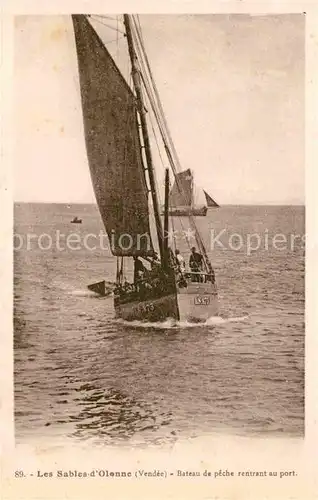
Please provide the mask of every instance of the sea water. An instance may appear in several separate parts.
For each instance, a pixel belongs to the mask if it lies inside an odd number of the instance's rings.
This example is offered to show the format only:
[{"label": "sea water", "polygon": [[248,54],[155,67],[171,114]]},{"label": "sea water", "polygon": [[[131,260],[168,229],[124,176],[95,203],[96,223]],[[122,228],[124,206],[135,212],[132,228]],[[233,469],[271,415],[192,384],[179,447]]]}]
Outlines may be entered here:
[{"label": "sea water", "polygon": [[[15,209],[14,299],[14,370],[16,439],[18,443],[57,440],[95,444],[148,446],[203,436],[209,433],[244,437],[303,436],[304,430],[304,242],[304,207],[229,206],[209,210],[208,215],[197,219],[215,271],[219,296],[220,314],[201,325],[164,323],[160,324],[127,323],[114,319],[112,297],[99,298],[85,287],[94,281],[114,279],[116,262],[110,252],[100,247],[95,236],[104,229],[98,212],[94,205],[16,204]],[[186,233],[187,227],[185,219],[178,227],[174,239],[187,261],[192,242]],[[75,215],[84,220],[78,225],[69,223]],[[66,242],[68,235],[73,242],[70,249]]]}]

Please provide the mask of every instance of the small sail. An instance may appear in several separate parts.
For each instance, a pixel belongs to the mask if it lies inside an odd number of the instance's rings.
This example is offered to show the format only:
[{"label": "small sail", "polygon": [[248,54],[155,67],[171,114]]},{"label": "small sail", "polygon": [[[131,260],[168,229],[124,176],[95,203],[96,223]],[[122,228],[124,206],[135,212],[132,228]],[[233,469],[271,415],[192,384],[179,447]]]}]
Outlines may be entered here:
[{"label": "small sail", "polygon": [[204,192],[205,196],[207,205],[209,207],[214,207],[216,208],[220,206],[213,200],[213,199],[205,190]]},{"label": "small sail", "polygon": [[207,206],[206,198],[203,190],[202,187],[195,184],[194,183],[193,196],[193,202],[195,206]]},{"label": "small sail", "polygon": [[176,174],[174,184],[170,192],[169,203],[169,207],[191,206],[193,201],[193,179],[191,169],[186,170]]},{"label": "small sail", "polygon": [[87,155],[94,189],[101,216],[109,238],[112,254],[119,256],[145,255],[153,253],[153,246],[150,233],[148,203],[148,191],[145,177],[137,119],[137,106],[135,96],[104,45],[93,28],[84,15],[72,15],[73,21],[77,53]]}]

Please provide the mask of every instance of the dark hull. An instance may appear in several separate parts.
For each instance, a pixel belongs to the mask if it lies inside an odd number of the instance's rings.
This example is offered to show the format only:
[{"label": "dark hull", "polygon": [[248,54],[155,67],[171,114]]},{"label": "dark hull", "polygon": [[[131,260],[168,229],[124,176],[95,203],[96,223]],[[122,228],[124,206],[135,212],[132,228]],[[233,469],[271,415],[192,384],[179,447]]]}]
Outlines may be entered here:
[{"label": "dark hull", "polygon": [[135,290],[130,293],[125,293],[115,296],[114,302],[116,317],[121,318],[127,321],[160,322],[170,319],[177,321],[203,322],[207,321],[210,317],[218,315],[218,301],[216,285],[210,282],[188,282],[187,287],[172,286],[171,282],[166,288],[160,290],[156,289],[152,289]]},{"label": "dark hull", "polygon": [[170,319],[179,320],[179,313],[177,299],[175,294],[170,294],[155,298],[145,298],[138,300],[138,296],[134,300],[122,302],[115,299],[114,304],[116,317],[128,321],[161,322]]},{"label": "dark hull", "polygon": [[183,208],[185,207],[179,208],[170,208],[169,211],[169,216],[206,216],[207,214],[208,209],[205,205],[204,207],[195,208]]},{"label": "dark hull", "polygon": [[154,298],[143,297],[139,298],[137,294],[132,300],[121,301],[115,298],[115,311],[116,317],[129,321],[156,322],[162,322],[168,319],[172,319],[176,321],[195,322],[205,322],[211,317],[218,315],[218,302],[217,293],[215,285],[200,283],[194,283],[188,285],[187,289],[180,289],[177,294],[169,294]]}]

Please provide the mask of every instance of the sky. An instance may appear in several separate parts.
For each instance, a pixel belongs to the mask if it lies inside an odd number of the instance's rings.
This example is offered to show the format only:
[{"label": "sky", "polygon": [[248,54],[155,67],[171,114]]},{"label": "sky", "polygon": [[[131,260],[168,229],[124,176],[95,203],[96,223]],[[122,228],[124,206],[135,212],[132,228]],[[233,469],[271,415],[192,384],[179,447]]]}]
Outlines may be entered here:
[{"label": "sky", "polygon": [[[304,16],[298,14],[258,16],[218,14],[214,15],[154,15],[140,16],[145,45],[172,135],[183,167],[193,169],[196,184],[203,187],[221,204],[304,204],[305,178],[304,141],[304,47],[305,37]],[[86,155],[74,38],[70,16],[21,16],[16,18],[15,29],[14,93],[15,103],[14,201],[39,202],[90,203],[95,201]],[[117,33],[102,23],[115,24],[110,20],[96,18],[92,23],[127,77],[126,39],[117,40]],[[159,157],[155,151],[155,162],[159,164]]]}]

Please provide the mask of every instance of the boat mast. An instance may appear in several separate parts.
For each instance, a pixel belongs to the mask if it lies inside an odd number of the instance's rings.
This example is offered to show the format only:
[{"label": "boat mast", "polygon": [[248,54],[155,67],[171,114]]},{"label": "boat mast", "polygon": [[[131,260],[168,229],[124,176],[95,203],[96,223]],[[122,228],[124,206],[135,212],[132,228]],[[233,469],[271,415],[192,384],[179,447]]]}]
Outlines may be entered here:
[{"label": "boat mast", "polygon": [[191,173],[191,186],[190,199],[190,203],[191,209],[193,208],[194,204],[194,183],[192,171],[190,171]]},{"label": "boat mast", "polygon": [[167,269],[168,267],[168,255],[169,250],[168,249],[169,227],[169,169],[166,169],[165,174],[165,193],[164,214],[164,247],[165,265]]},{"label": "boat mast", "polygon": [[165,262],[164,239],[160,216],[160,212],[155,180],[153,163],[146,118],[146,114],[142,92],[141,85],[140,73],[137,56],[135,51],[131,27],[130,17],[128,14],[124,14],[124,23],[126,31],[128,47],[132,68],[132,77],[136,94],[139,109],[141,127],[147,164],[147,168],[153,205],[157,233],[162,266]]}]

